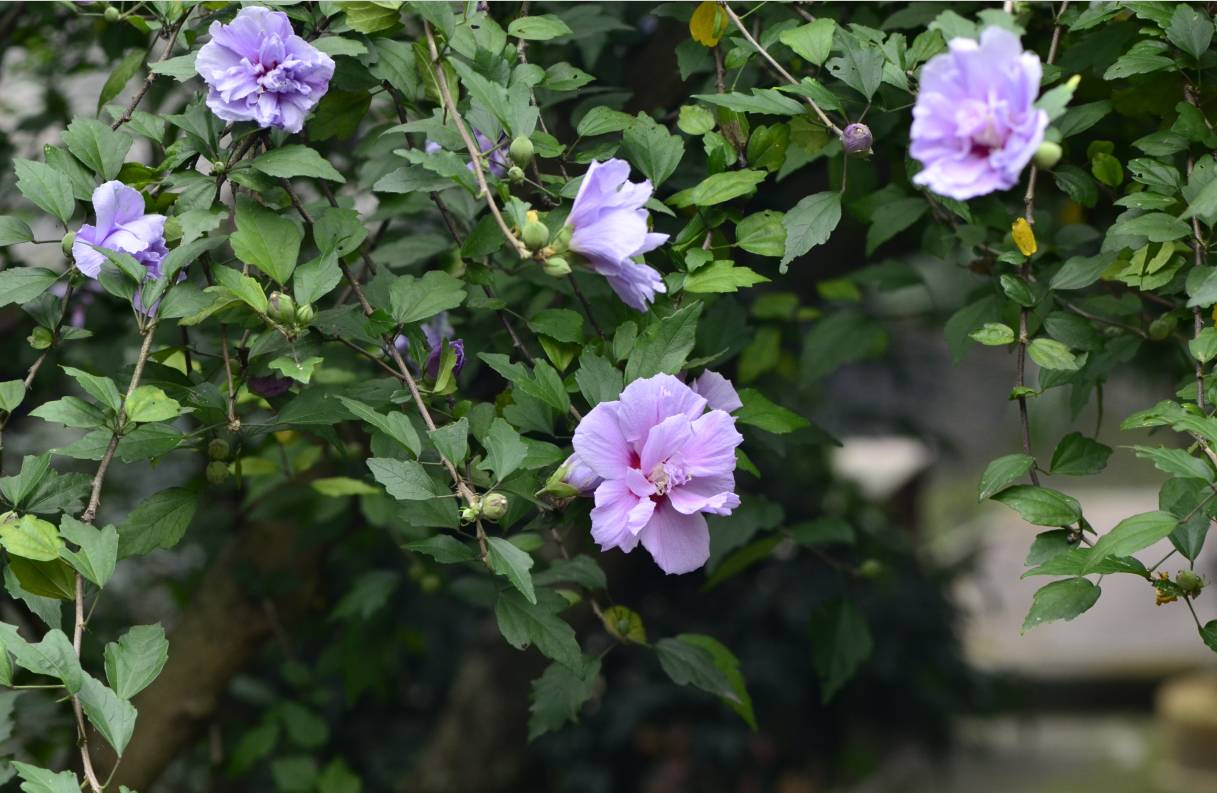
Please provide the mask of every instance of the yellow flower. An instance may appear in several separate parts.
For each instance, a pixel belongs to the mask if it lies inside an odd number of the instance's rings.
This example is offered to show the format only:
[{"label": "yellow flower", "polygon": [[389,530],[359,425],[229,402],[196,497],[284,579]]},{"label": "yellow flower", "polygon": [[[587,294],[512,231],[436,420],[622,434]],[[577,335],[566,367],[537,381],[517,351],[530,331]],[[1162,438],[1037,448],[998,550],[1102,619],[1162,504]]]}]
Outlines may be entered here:
[{"label": "yellow flower", "polygon": [[691,37],[700,44],[709,47],[715,47],[726,32],[728,23],[728,17],[725,11],[718,3],[707,0],[699,4],[692,14],[689,25]]},{"label": "yellow flower", "polygon": [[1012,228],[1012,235],[1015,245],[1024,256],[1029,257],[1037,251],[1037,245],[1033,229],[1024,217],[1020,217],[1014,221]]}]

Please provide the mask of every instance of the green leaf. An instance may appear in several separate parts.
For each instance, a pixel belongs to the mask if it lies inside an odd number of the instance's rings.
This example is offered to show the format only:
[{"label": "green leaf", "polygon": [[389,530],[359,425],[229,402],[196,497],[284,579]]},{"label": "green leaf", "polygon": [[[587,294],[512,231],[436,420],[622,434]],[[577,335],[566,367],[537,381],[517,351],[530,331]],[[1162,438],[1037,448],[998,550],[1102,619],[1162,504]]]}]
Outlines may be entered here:
[{"label": "green leaf", "polygon": [[85,674],[79,697],[83,709],[90,722],[103,736],[120,757],[132,736],[138,711],[129,702],[120,698],[111,690],[91,676]]},{"label": "green leaf", "polygon": [[884,53],[877,47],[861,43],[854,35],[842,32],[838,39],[844,55],[828,61],[827,68],[830,73],[860,93],[868,100],[872,99],[883,79]]},{"label": "green leaf", "polygon": [[672,681],[679,685],[690,685],[732,703],[739,701],[731,682],[716,663],[714,655],[704,647],[694,642],[685,641],[683,635],[672,638],[664,638],[655,643],[654,648],[662,668]]},{"label": "green leaf", "polygon": [[693,293],[734,293],[740,289],[749,287],[762,283],[767,283],[770,279],[757,273],[750,268],[738,266],[728,260],[717,260],[686,277],[683,287],[685,291]]},{"label": "green leaf", "polygon": [[536,333],[546,335],[560,342],[576,344],[583,342],[583,316],[577,312],[567,309],[543,309],[527,322],[529,328]]},{"label": "green leaf", "polygon": [[307,177],[318,178],[341,183],[346,181],[340,172],[313,148],[297,144],[291,144],[272,149],[253,160],[251,164],[254,169],[273,177],[282,178]]},{"label": "green leaf", "polygon": [[1217,356],[1217,328],[1206,327],[1195,337],[1188,342],[1188,348],[1194,358],[1201,363],[1207,363]]},{"label": "green leaf", "polygon": [[560,37],[573,35],[572,31],[568,25],[559,18],[551,14],[546,15],[517,17],[508,26],[507,32],[509,36],[532,41],[545,41]]},{"label": "green leaf", "polygon": [[1129,556],[1169,536],[1178,524],[1178,519],[1168,511],[1154,511],[1132,516],[1123,520],[1110,531],[1100,537],[1093,547],[1087,569],[1091,571],[1096,564],[1109,557]]},{"label": "green leaf", "polygon": [[784,214],[770,210],[765,210],[746,217],[735,225],[736,245],[746,251],[760,256],[781,257],[785,250],[786,230],[783,224]]},{"label": "green leaf", "polygon": [[105,648],[105,670],[107,680],[119,698],[129,700],[153,682],[160,673],[168,659],[169,644],[162,626],[158,623],[132,627],[116,642],[109,642]]},{"label": "green leaf", "polygon": [[780,115],[799,116],[804,113],[804,106],[798,101],[774,89],[759,89],[753,88],[751,93],[736,92],[721,94],[693,94],[692,98],[737,112]]},{"label": "green leaf", "polygon": [[99,587],[104,587],[114,572],[117,561],[119,540],[117,531],[114,526],[108,525],[101,529],[83,523],[69,515],[65,515],[61,518],[59,531],[62,537],[75,544],[80,548],[76,552],[64,547],[60,548],[59,555],[84,577]]},{"label": "green leaf", "polygon": [[497,483],[503,481],[521,465],[527,456],[528,448],[514,428],[504,420],[496,417],[480,441],[487,453],[485,458],[478,467],[492,472]]},{"label": "green leaf", "polygon": [[411,542],[404,545],[408,550],[428,556],[442,564],[450,564],[474,561],[478,559],[478,554],[471,546],[449,535],[436,535],[425,539]]},{"label": "green leaf", "polygon": [[1100,277],[1111,265],[1115,258],[1113,253],[1101,253],[1091,257],[1073,257],[1067,260],[1052,278],[1050,282],[1050,288],[1054,290],[1063,290],[1080,289],[1095,283]]},{"label": "green leaf", "polygon": [[421,451],[421,443],[416,430],[404,413],[394,411],[386,415],[378,412],[361,402],[341,396],[335,397],[353,414],[410,450],[416,457]]},{"label": "green leaf", "polygon": [[13,160],[13,166],[18,178],[17,187],[24,196],[40,208],[59,219],[65,226],[73,214],[75,207],[75,200],[71,181],[68,176],[43,163],[18,158]]},{"label": "green leaf", "polygon": [[1076,499],[1052,489],[1029,485],[1015,485],[995,494],[991,498],[1018,511],[1024,520],[1035,525],[1065,527],[1077,523],[1081,518],[1081,509]]},{"label": "green leaf", "polygon": [[813,644],[812,653],[814,664],[821,682],[822,702],[828,702],[870,656],[873,648],[873,642],[869,628],[865,619],[852,602],[845,600],[833,600],[819,607],[811,617],[810,629]]},{"label": "green leaf", "polygon": [[229,241],[237,258],[244,263],[257,267],[281,285],[286,285],[296,265],[303,234],[300,228],[291,221],[243,196],[238,199],[236,214],[236,232],[230,236]]},{"label": "green leaf", "polygon": [[347,23],[357,32],[367,34],[378,32],[395,26],[400,20],[399,4],[386,4],[378,2],[349,2],[341,4],[341,9],[345,14]]},{"label": "green leaf", "polygon": [[532,683],[530,696],[529,741],[561,727],[568,722],[577,722],[579,713],[583,706],[595,693],[600,670],[600,659],[584,659],[583,668],[577,671],[564,665],[555,663],[548,666],[541,676]]},{"label": "green leaf", "polygon": [[1000,346],[1014,343],[1015,335],[1013,329],[1003,323],[987,323],[968,334],[971,339],[987,346]]},{"label": "green leaf", "polygon": [[373,495],[379,492],[376,488],[361,480],[348,477],[340,476],[336,477],[326,477],[313,480],[309,486],[316,492],[328,497],[339,497],[363,495]]},{"label": "green leaf", "polygon": [[1077,432],[1071,432],[1062,438],[1053,454],[1049,471],[1054,475],[1088,475],[1098,473],[1104,469],[1112,452],[1112,448],[1084,436]]},{"label": "green leaf", "polygon": [[57,773],[18,761],[14,760],[10,763],[23,781],[21,788],[22,793],[80,793],[81,785],[76,775],[71,771],[62,771]]},{"label": "green leaf", "polygon": [[745,680],[740,670],[740,662],[732,652],[722,643],[710,636],[702,634],[691,634],[685,633],[676,637],[679,641],[699,647],[709,652],[715,665],[727,680],[734,696],[723,700],[754,730],[758,729],[750,695],[747,690]]},{"label": "green leaf", "polygon": [[1038,338],[1033,340],[1028,347],[1028,354],[1035,363],[1044,368],[1054,370],[1077,371],[1081,366],[1081,361],[1071,352],[1067,346],[1053,339],[1045,338]]},{"label": "green leaf", "polygon": [[187,54],[149,64],[149,71],[155,74],[169,76],[178,82],[185,82],[197,76],[197,68],[196,64],[197,52],[192,52]]},{"label": "green leaf", "polygon": [[1053,582],[1039,589],[1034,595],[1032,604],[1022,626],[1023,632],[1044,623],[1060,620],[1071,620],[1092,607],[1099,598],[1102,589],[1084,578],[1078,577]]},{"label": "green leaf", "polygon": [[488,537],[487,542],[488,561],[495,573],[504,577],[532,604],[536,604],[537,600],[530,572],[534,562],[530,555],[506,539],[499,537]]},{"label": "green leaf", "polygon": [[10,267],[0,272],[0,307],[12,304],[24,304],[39,296],[59,279],[59,275],[45,268],[37,267]]},{"label": "green leaf", "polygon": [[683,132],[689,135],[696,136],[702,135],[714,129],[716,123],[713,113],[698,105],[682,105],[680,109],[677,124],[678,128]]},{"label": "green leaf", "polygon": [[0,622],[0,646],[11,655],[18,665],[34,673],[60,679],[70,694],[76,694],[81,688],[83,673],[71,642],[60,629],[49,630],[38,644],[30,644],[21,638],[14,626]]},{"label": "green leaf", "polygon": [[872,215],[867,232],[865,253],[870,256],[877,248],[900,232],[914,225],[929,209],[929,203],[922,197],[909,197],[881,204]]},{"label": "green leaf", "polygon": [[779,36],[780,41],[809,63],[816,66],[821,66],[830,54],[836,22],[829,18],[820,18],[799,27],[783,30]]},{"label": "green leaf", "polygon": [[105,407],[116,413],[122,405],[122,398],[115,383],[110,378],[91,374],[69,366],[62,366],[63,371],[74,379],[84,390]]},{"label": "green leaf", "polygon": [[[509,644],[521,650],[533,645],[544,655],[574,671],[583,671],[583,656],[574,631],[569,624],[556,615],[556,611],[566,605],[566,600],[555,594],[543,591],[546,596],[539,604],[514,590],[507,590],[500,593],[495,608],[496,619],[500,632]],[[522,554],[517,548],[501,538],[488,538],[496,540]]]},{"label": "green leaf", "polygon": [[606,359],[589,350],[585,350],[579,358],[580,368],[575,374],[575,379],[582,394],[591,407],[601,402],[617,400],[624,386],[623,374]]},{"label": "green leaf", "polygon": [[989,463],[981,477],[979,485],[978,501],[983,501],[1020,479],[1034,466],[1035,462],[1034,458],[1027,454],[1017,453],[997,458]]},{"label": "green leaf", "polygon": [[738,393],[743,406],[734,414],[739,423],[751,425],[774,434],[785,434],[811,426],[808,420],[794,412],[772,402],[760,392],[751,388],[740,389]]},{"label": "green leaf", "polygon": [[1188,225],[1178,218],[1162,212],[1150,212],[1129,220],[1119,221],[1109,230],[1109,234],[1116,234],[1130,236],[1143,236],[1152,242],[1168,242],[1188,236],[1190,232]]},{"label": "green leaf", "polygon": [[835,192],[823,192],[802,198],[784,217],[783,222],[786,232],[785,250],[781,262],[781,270],[783,274],[790,262],[806,253],[816,246],[825,243],[841,219],[841,203],[840,194]]},{"label": "green leaf", "polygon": [[0,411],[10,413],[24,401],[25,393],[25,383],[21,380],[0,381]]},{"label": "green leaf", "polygon": [[696,341],[696,332],[703,305],[700,301],[692,302],[658,321],[652,321],[639,336],[629,354],[625,369],[625,379],[627,383],[663,372],[674,374],[681,370]]},{"label": "green leaf", "polygon": [[1208,50],[1214,33],[1213,21],[1208,15],[1202,14],[1189,4],[1181,3],[1176,6],[1170,23],[1166,30],[1166,36],[1172,43],[1197,60]]},{"label": "green leaf", "polygon": [[558,583],[573,583],[590,590],[607,588],[607,582],[604,572],[592,557],[584,555],[578,555],[568,559],[560,559],[553,561],[547,569],[533,576],[534,583],[540,586]]},{"label": "green leaf", "polygon": [[181,411],[181,405],[175,400],[169,397],[157,386],[145,385],[136,388],[127,399],[124,406],[125,414],[130,421],[141,423],[167,421],[177,417]]},{"label": "green leaf", "polygon": [[72,154],[105,181],[117,179],[125,158],[133,143],[133,138],[113,130],[108,125],[93,119],[77,118],[72,121],[62,135],[64,142]]},{"label": "green leaf", "polygon": [[369,458],[367,464],[377,482],[384,486],[388,494],[399,500],[427,500],[437,496],[435,485],[423,466],[416,462],[386,458]]},{"label": "green leaf", "polygon": [[1215,479],[1213,468],[1205,461],[1189,454],[1186,450],[1158,447],[1132,446],[1137,457],[1151,460],[1158,469],[1177,477],[1199,479],[1212,483]]},{"label": "green leaf", "polygon": [[684,140],[678,136],[671,134],[666,128],[658,124],[648,114],[639,113],[634,124],[625,131],[623,138],[623,148],[627,156],[657,188],[674,172],[684,154]]},{"label": "green leaf", "polygon": [[[331,250],[318,257],[298,266],[293,273],[293,294],[298,304],[302,305],[311,304],[332,291],[341,281],[343,277],[338,261],[339,252]],[[317,228],[313,227],[316,235]]]},{"label": "green leaf", "polygon": [[269,307],[268,300],[260,283],[252,277],[243,274],[237,269],[226,267],[213,268],[213,276],[219,285],[260,314],[265,315]]},{"label": "green leaf", "polygon": [[435,270],[425,273],[421,278],[405,275],[396,278],[390,290],[390,300],[393,319],[397,324],[407,324],[427,319],[443,311],[459,307],[464,300],[466,293],[462,282],[442,271]]},{"label": "green leaf", "polygon": [[695,186],[672,195],[668,200],[669,205],[678,208],[693,206],[702,207],[716,205],[742,196],[754,194],[757,185],[764,181],[767,175],[766,171],[745,169],[714,174],[706,178]]},{"label": "green leaf", "polygon": [[1205,624],[1199,631],[1202,640],[1212,651],[1217,652],[1217,620],[1212,620]]},{"label": "green leaf", "polygon": [[139,71],[144,64],[145,54],[142,46],[125,55],[107,78],[98,96],[97,110],[99,113],[104,106],[119,95],[127,84]]},{"label": "green leaf", "polygon": [[164,490],[146,499],[137,506],[117,528],[119,536],[119,557],[124,558],[145,554],[158,548],[172,548],[180,541],[191,521],[198,506],[198,495],[195,491],[184,488],[177,487]]},{"label": "green leaf", "polygon": [[34,238],[32,230],[24,220],[10,215],[0,215],[0,246],[7,246],[19,243],[32,241]]},{"label": "green leaf", "polygon": [[268,368],[279,372],[284,376],[305,384],[309,383],[316,367],[325,362],[323,357],[317,356],[298,358],[293,355],[289,355],[276,357],[267,363]]},{"label": "green leaf", "polygon": [[55,525],[29,514],[18,517],[11,513],[4,520],[0,521],[0,545],[12,555],[36,561],[50,561],[58,558],[63,544]]},{"label": "green leaf", "polygon": [[443,426],[429,432],[429,437],[441,455],[454,464],[459,465],[464,461],[468,448],[468,422],[466,418],[462,418],[457,421]]},{"label": "green leaf", "polygon": [[635,123],[636,118],[628,114],[602,105],[598,105],[590,109],[580,120],[577,127],[577,134],[582,137],[590,137],[622,131],[627,129]]}]

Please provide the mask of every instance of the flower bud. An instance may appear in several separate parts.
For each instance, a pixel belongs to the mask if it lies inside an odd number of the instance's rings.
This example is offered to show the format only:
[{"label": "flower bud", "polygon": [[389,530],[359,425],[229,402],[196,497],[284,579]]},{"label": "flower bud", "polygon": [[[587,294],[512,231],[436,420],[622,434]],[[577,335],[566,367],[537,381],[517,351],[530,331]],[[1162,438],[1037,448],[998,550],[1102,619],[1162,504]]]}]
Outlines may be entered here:
[{"label": "flower bud", "polygon": [[851,123],[845,127],[841,135],[842,148],[846,155],[858,157],[868,157],[872,152],[873,136],[871,131],[867,125],[860,123]]},{"label": "flower bud", "polygon": [[220,438],[215,438],[210,441],[207,448],[208,456],[213,460],[218,461],[222,461],[227,459],[231,451],[229,443],[225,440]]},{"label": "flower bud", "polygon": [[521,136],[514,139],[510,145],[509,150],[509,155],[513,163],[521,168],[525,168],[532,162],[534,154],[534,147],[530,139],[524,136]]},{"label": "flower bud", "polygon": [[568,276],[571,272],[571,268],[568,262],[564,257],[557,256],[553,256],[546,259],[543,265],[543,271],[549,276],[558,278]]},{"label": "flower bud", "polygon": [[120,11],[115,6],[107,6],[103,12],[103,16],[106,21],[111,23],[119,21],[121,17]]},{"label": "flower bud", "polygon": [[509,180],[514,184],[521,184],[525,179],[525,173],[519,166],[513,165],[508,169],[507,174]]},{"label": "flower bud", "polygon": [[549,231],[547,227],[538,220],[530,219],[525,224],[522,230],[522,240],[529,250],[536,251],[544,247],[548,241],[549,237]]},{"label": "flower bud", "polygon": [[1150,323],[1148,331],[1151,339],[1156,341],[1160,341],[1169,337],[1174,331],[1178,323],[1178,318],[1172,313],[1167,313],[1155,319]]},{"label": "flower bud", "polygon": [[295,324],[300,327],[306,327],[311,323],[315,316],[315,309],[310,304],[304,304],[297,307],[295,313]]},{"label": "flower bud", "polygon": [[885,576],[888,570],[887,566],[880,560],[873,558],[867,558],[861,562],[856,569],[856,573],[859,577],[873,580],[881,578]]},{"label": "flower bud", "polygon": [[419,581],[419,588],[425,594],[433,594],[439,590],[442,586],[442,579],[435,572],[428,572]]},{"label": "flower bud", "polygon": [[33,349],[40,350],[48,349],[53,344],[53,335],[47,328],[40,326],[36,326],[27,338],[30,345]]},{"label": "flower bud", "polygon": [[472,505],[466,506],[461,509],[460,516],[461,522],[465,524],[472,523],[477,520],[480,514],[480,498]]},{"label": "flower bud", "polygon": [[76,236],[76,232],[69,232],[62,237],[61,248],[65,256],[72,256],[72,251]]},{"label": "flower bud", "polygon": [[1033,162],[1036,167],[1047,170],[1052,168],[1060,161],[1062,154],[1062,149],[1059,144],[1051,141],[1045,141],[1040,144],[1033,157]]},{"label": "flower bud", "polygon": [[482,499],[481,506],[481,515],[487,519],[492,521],[496,521],[500,519],[506,514],[509,504],[508,498],[503,494],[496,492],[487,493]]},{"label": "flower bud", "polygon": [[561,228],[550,246],[554,253],[560,254],[564,253],[568,250],[573,234],[573,227],[568,224]]},{"label": "flower bud", "polygon": [[227,463],[216,460],[211,462],[206,466],[205,475],[208,482],[213,485],[221,485],[227,478],[229,473]]},{"label": "flower bud", "polygon": [[1175,582],[1187,597],[1193,597],[1200,593],[1204,586],[1204,582],[1200,577],[1190,570],[1184,570],[1177,573]]},{"label": "flower bud", "polygon": [[270,317],[281,324],[288,325],[294,325],[296,321],[296,305],[289,295],[276,291],[271,293],[268,299]]},{"label": "flower bud", "polygon": [[212,162],[211,171],[211,175],[219,175],[225,173],[227,169],[227,164],[222,160],[218,159]]}]

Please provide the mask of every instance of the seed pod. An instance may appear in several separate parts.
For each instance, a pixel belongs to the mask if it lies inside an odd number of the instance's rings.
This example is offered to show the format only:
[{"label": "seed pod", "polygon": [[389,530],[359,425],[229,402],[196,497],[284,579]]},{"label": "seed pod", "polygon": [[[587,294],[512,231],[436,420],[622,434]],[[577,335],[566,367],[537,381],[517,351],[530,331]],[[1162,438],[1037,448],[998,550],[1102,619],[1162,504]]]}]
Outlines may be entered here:
[{"label": "seed pod", "polygon": [[525,168],[532,162],[534,155],[534,147],[529,137],[521,136],[514,139],[509,148],[509,155],[513,163],[521,168]]}]

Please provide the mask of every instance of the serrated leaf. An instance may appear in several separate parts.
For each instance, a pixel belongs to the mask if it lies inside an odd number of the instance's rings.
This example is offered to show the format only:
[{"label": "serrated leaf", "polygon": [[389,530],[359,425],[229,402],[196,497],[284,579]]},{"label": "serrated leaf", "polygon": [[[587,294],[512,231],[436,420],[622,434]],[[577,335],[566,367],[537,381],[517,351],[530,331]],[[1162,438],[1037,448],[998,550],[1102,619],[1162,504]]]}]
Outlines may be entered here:
[{"label": "serrated leaf", "polygon": [[1024,632],[1034,627],[1048,622],[1073,619],[1093,606],[1101,594],[1101,589],[1087,579],[1078,577],[1053,582],[1039,589],[1034,595],[1032,604],[1022,626]]}]

